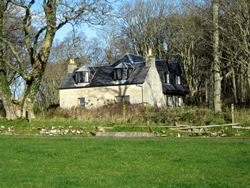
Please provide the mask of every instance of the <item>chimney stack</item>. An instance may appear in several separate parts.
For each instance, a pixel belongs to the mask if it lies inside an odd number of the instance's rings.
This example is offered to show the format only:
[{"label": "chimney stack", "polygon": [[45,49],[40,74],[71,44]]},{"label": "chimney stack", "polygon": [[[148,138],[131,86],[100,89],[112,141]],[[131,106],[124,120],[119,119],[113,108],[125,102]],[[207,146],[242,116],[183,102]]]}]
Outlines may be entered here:
[{"label": "chimney stack", "polygon": [[77,67],[77,66],[74,59],[70,59],[68,65],[67,73],[68,72],[69,73],[73,73],[73,72]]},{"label": "chimney stack", "polygon": [[151,66],[155,66],[155,58],[152,53],[152,49],[150,47],[147,53],[146,62],[146,64]]}]

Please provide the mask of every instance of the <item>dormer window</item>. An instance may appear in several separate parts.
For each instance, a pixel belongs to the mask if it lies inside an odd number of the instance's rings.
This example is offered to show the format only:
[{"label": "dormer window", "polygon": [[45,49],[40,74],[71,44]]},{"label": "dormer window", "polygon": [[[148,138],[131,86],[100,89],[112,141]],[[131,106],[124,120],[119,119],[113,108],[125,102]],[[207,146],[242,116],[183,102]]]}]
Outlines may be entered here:
[{"label": "dormer window", "polygon": [[76,72],[75,75],[75,79],[77,84],[80,83],[88,83],[89,81],[89,72]]},{"label": "dormer window", "polygon": [[89,67],[87,67],[86,65],[81,67],[77,70],[76,69],[75,76],[75,80],[76,84],[83,83],[89,83],[90,77],[90,71]]},{"label": "dormer window", "polygon": [[129,77],[133,70],[133,66],[129,63],[123,62],[121,62],[115,66],[114,69],[114,80],[120,80],[124,81],[128,80]]},{"label": "dormer window", "polygon": [[165,73],[165,83],[170,84],[170,77],[169,73]]},{"label": "dormer window", "polygon": [[114,80],[127,80],[129,77],[132,71],[132,69],[130,68],[115,68],[114,71]]},{"label": "dormer window", "polygon": [[176,76],[176,84],[179,85],[181,84],[181,80],[180,76]]}]

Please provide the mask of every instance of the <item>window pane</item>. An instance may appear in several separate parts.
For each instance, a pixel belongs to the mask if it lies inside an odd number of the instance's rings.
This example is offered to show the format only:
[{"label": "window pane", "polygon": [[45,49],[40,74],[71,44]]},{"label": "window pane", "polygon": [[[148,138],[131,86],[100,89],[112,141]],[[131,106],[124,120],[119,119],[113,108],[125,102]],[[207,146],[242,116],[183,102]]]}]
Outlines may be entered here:
[{"label": "window pane", "polygon": [[173,101],[173,97],[171,96],[167,96],[167,105],[171,107],[173,107],[174,103]]},{"label": "window pane", "polygon": [[183,105],[183,98],[181,97],[178,98],[179,102],[178,100],[178,105],[181,106]]},{"label": "window pane", "polygon": [[81,106],[85,106],[85,98],[83,97],[81,98],[79,98],[80,107]]},{"label": "window pane", "polygon": [[169,84],[170,83],[170,79],[169,74],[165,74],[165,82]]},{"label": "window pane", "polygon": [[122,102],[123,98],[126,103],[130,103],[130,96],[128,95],[124,95],[126,96],[116,96],[115,98],[118,103]]},{"label": "window pane", "polygon": [[124,97],[125,102],[129,103],[130,101],[130,96],[127,95],[125,96]]},{"label": "window pane", "polygon": [[120,80],[122,79],[122,69],[118,69],[116,70],[117,72],[117,79]]},{"label": "window pane", "polygon": [[179,84],[180,86],[181,82],[180,76],[177,76],[176,79],[176,84]]},{"label": "window pane", "polygon": [[89,82],[89,72],[85,72],[85,82]]},{"label": "window pane", "polygon": [[120,103],[121,101],[121,96],[117,96],[115,97],[117,102]]}]

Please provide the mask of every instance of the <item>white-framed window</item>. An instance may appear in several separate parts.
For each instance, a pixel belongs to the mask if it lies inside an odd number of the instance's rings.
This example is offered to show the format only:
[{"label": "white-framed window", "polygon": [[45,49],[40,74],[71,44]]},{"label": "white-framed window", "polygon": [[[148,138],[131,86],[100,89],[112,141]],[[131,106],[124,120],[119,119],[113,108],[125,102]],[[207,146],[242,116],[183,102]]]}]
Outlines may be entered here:
[{"label": "white-framed window", "polygon": [[76,83],[88,83],[89,81],[89,72],[85,71],[80,71],[82,72],[77,72],[75,76],[76,80]]},{"label": "white-framed window", "polygon": [[129,95],[126,95],[122,96],[115,96],[116,102],[121,103],[123,99],[126,103],[130,103],[130,96]]},{"label": "white-framed window", "polygon": [[79,100],[79,104],[81,107],[85,107],[86,103],[85,97],[80,97]]},{"label": "white-framed window", "polygon": [[176,84],[179,85],[181,84],[181,77],[180,76],[176,76]]},{"label": "white-framed window", "polygon": [[183,97],[178,97],[178,106],[183,106]]},{"label": "white-framed window", "polygon": [[166,96],[167,100],[167,106],[172,107],[174,106],[173,96]]}]

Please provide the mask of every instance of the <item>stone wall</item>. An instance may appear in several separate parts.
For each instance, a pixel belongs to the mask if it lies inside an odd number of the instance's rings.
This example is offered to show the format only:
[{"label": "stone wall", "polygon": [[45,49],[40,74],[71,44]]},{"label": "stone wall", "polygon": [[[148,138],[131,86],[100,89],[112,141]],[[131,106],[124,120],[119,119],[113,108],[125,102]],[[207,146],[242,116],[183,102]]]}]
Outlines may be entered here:
[{"label": "stone wall", "polygon": [[129,95],[130,97],[130,103],[133,104],[138,104],[142,103],[142,99],[143,93],[142,95],[143,88],[142,90],[142,85],[130,85],[124,86],[119,85],[121,86],[115,86],[97,87],[85,88],[67,89],[63,89],[59,91],[60,103],[60,107],[65,108],[70,108],[75,106],[79,106],[80,104],[79,98],[85,97],[86,104],[85,107],[88,108],[94,108],[102,106],[108,103],[114,103],[116,99],[116,96]]}]

